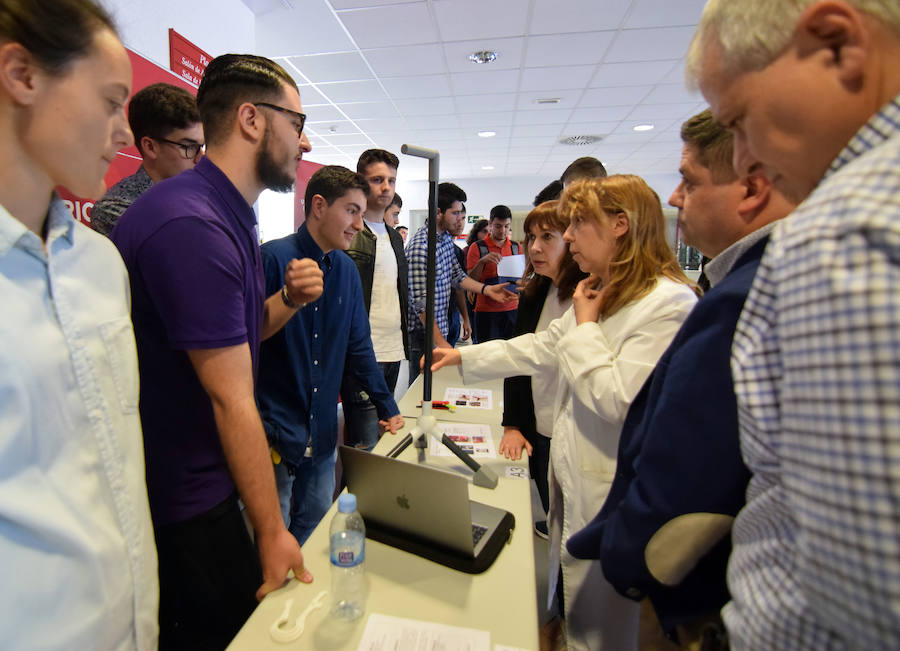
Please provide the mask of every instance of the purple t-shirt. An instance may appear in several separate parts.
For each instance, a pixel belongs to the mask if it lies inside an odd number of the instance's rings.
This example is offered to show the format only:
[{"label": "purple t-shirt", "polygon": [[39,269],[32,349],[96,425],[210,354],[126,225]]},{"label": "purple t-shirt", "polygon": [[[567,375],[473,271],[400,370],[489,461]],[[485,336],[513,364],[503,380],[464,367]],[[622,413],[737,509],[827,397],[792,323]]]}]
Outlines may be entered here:
[{"label": "purple t-shirt", "polygon": [[209,398],[200,383],[185,351],[226,347],[249,342],[256,377],[265,288],[254,212],[224,173],[206,157],[193,169],[153,186],[125,212],[110,236],[122,254],[130,275],[133,319],[138,350],[140,375],[140,412],[143,427],[148,491],[152,516],[156,526],[180,522],[209,510],[235,491],[221,446]]}]

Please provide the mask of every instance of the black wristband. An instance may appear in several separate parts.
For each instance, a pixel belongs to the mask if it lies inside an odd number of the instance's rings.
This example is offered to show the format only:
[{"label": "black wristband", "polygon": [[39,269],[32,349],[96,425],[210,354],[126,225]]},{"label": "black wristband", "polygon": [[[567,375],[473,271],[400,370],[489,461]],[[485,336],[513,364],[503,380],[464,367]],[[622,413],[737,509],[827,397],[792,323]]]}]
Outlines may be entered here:
[{"label": "black wristband", "polygon": [[485,290],[487,286],[487,284],[485,283],[483,283],[480,293],[482,295],[486,294],[485,293]]}]

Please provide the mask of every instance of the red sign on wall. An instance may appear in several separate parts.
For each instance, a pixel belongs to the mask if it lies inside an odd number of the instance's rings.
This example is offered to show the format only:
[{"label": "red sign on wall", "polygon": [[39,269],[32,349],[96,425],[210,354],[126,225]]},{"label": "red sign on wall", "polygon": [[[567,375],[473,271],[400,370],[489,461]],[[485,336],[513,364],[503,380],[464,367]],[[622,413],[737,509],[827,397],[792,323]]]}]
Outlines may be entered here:
[{"label": "red sign on wall", "polygon": [[199,86],[204,72],[212,57],[207,53],[170,28],[169,33],[170,57],[170,68],[174,73],[195,86]]}]

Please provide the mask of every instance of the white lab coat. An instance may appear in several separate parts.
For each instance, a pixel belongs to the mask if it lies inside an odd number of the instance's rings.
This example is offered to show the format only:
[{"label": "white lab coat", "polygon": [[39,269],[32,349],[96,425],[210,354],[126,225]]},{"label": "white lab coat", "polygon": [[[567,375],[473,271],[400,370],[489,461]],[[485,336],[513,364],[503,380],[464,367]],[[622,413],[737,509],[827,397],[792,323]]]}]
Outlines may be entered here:
[{"label": "white lab coat", "polygon": [[571,649],[626,651],[637,648],[638,604],[618,595],[603,576],[600,562],[574,559],[563,547],[563,542],[589,522],[603,505],[615,474],[618,442],[628,408],[697,300],[691,288],[662,277],[652,291],[599,322],[576,325],[573,307],[541,332],[460,349],[463,378],[466,383],[522,374],[557,375],[550,467],[551,482],[550,527],[550,591],[552,597],[560,564],[562,568],[568,644]]}]

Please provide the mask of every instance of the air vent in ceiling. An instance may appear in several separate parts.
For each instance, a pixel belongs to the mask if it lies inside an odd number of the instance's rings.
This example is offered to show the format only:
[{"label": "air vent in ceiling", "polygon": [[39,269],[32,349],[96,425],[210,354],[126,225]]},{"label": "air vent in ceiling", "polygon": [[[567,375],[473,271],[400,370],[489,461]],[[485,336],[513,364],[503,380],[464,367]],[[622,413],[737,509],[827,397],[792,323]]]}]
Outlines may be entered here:
[{"label": "air vent in ceiling", "polygon": [[604,138],[600,135],[574,135],[561,138],[558,142],[561,144],[568,145],[579,146],[590,145],[599,142]]},{"label": "air vent in ceiling", "polygon": [[535,104],[542,105],[548,105],[559,104],[562,100],[559,98],[539,98],[535,100]]}]

